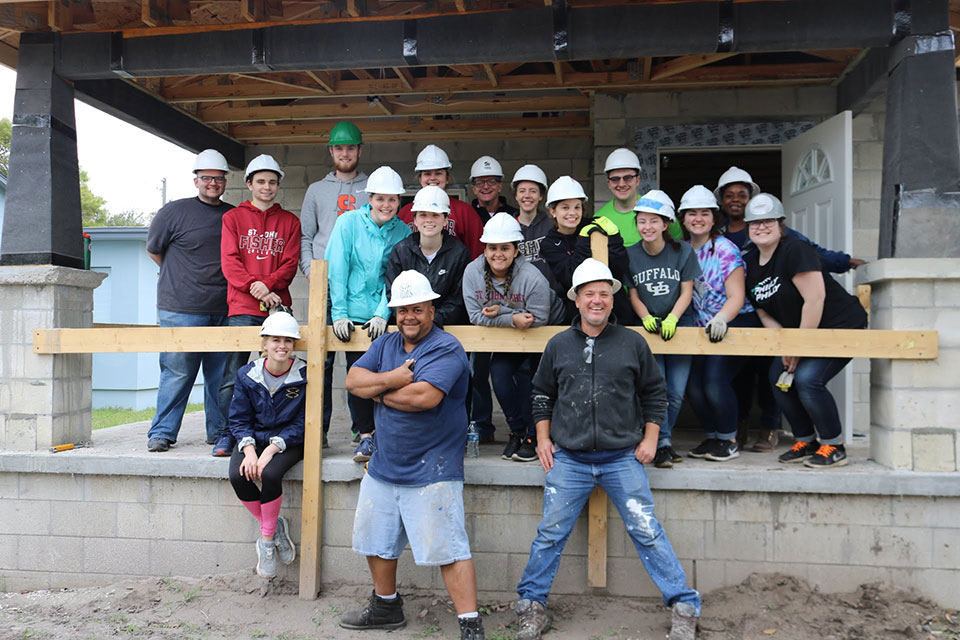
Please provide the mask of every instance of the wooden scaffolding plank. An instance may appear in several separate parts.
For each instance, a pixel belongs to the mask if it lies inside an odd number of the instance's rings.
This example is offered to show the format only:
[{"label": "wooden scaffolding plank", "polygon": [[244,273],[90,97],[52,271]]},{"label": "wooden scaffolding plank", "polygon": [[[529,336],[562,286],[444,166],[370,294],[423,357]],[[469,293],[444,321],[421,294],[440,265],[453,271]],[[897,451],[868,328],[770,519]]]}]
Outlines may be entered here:
[{"label": "wooden scaffolding plank", "polygon": [[[588,551],[587,582],[588,586],[603,588],[607,586],[607,529],[608,499],[604,490],[599,487],[595,487],[591,494],[588,504]],[[593,233],[590,238],[591,257],[605,264],[609,264],[608,237],[600,233]]]}]

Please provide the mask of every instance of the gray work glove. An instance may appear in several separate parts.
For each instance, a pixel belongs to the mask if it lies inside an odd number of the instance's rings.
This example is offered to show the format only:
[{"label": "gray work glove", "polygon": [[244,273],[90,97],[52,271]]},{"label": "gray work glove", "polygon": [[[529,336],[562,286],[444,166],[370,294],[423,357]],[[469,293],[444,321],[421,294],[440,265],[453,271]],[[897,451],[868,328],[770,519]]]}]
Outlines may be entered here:
[{"label": "gray work glove", "polygon": [[374,340],[383,335],[386,329],[387,324],[387,320],[378,316],[375,316],[362,325],[361,329],[366,330],[370,339]]},{"label": "gray work glove", "polygon": [[353,322],[346,318],[333,321],[333,331],[335,336],[342,342],[349,342],[351,338],[351,332],[353,332],[355,328]]},{"label": "gray work glove", "polygon": [[710,341],[710,342],[715,343],[722,341],[727,331],[727,320],[721,312],[718,312],[706,325],[705,330]]}]

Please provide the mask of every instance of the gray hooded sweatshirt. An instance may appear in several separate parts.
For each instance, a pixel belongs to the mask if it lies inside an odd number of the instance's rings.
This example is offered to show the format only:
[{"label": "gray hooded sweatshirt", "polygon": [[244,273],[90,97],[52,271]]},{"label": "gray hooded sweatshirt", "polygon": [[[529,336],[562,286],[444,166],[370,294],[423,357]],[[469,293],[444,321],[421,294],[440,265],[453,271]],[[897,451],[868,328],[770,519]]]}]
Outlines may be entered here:
[{"label": "gray hooded sweatshirt", "polygon": [[301,231],[300,268],[305,275],[309,275],[311,260],[323,258],[331,232],[338,217],[346,211],[356,209],[368,202],[368,196],[365,190],[368,176],[361,170],[354,179],[345,182],[338,179],[332,170],[324,179],[310,185],[305,195],[300,214]]},{"label": "gray hooded sweatshirt", "polygon": [[[463,296],[470,323],[478,326],[513,327],[512,315],[516,313],[527,312],[534,316],[533,327],[558,323],[563,316],[563,308],[549,284],[537,267],[519,256],[514,262],[510,289],[505,298],[505,282],[499,282],[491,278],[492,290],[488,294],[484,276],[485,258],[482,254],[468,264],[464,272],[462,286]],[[487,318],[482,312],[483,307],[499,304],[499,314],[494,318]]]}]

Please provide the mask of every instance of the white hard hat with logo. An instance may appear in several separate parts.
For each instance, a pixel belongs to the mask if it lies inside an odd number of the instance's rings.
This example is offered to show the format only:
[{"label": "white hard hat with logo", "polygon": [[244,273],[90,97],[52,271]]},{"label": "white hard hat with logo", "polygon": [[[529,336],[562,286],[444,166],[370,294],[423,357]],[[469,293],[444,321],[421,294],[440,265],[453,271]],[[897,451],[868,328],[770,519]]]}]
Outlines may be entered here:
[{"label": "white hard hat with logo", "polygon": [[217,170],[225,172],[229,171],[228,163],[224,156],[218,151],[214,149],[205,149],[196,156],[193,169],[194,174],[200,170]]},{"label": "white hard hat with logo", "polygon": [[505,243],[520,242],[524,240],[521,228],[519,222],[510,214],[506,212],[498,212],[486,222],[483,228],[483,233],[480,238],[480,242],[488,244],[500,244]]},{"label": "white hard hat with logo", "polygon": [[247,166],[245,172],[245,180],[249,180],[252,175],[260,171],[271,171],[276,173],[281,181],[284,177],[285,173],[281,170],[279,165],[273,157],[267,154],[261,154],[254,158]]},{"label": "white hard hat with logo", "polygon": [[520,167],[514,175],[512,181],[512,188],[516,189],[518,183],[524,181],[530,181],[541,185],[542,189],[541,193],[547,189],[548,184],[546,175],[542,169],[532,164],[528,164]]},{"label": "white hard hat with logo", "polygon": [[575,269],[572,275],[572,284],[567,293],[567,297],[571,300],[575,300],[577,289],[581,286],[588,283],[598,281],[607,281],[611,283],[613,294],[617,293],[622,286],[619,280],[615,279],[607,265],[593,258],[587,258]]},{"label": "white hard hat with logo", "polygon": [[450,200],[448,195],[444,190],[437,186],[433,185],[429,185],[420,189],[415,196],[412,205],[412,212],[431,212],[449,214],[450,210]]},{"label": "white hard hat with logo", "polygon": [[381,166],[372,172],[369,176],[364,190],[369,194],[400,195],[404,194],[405,190],[401,176],[389,166]]},{"label": "white hard hat with logo", "polygon": [[753,197],[760,193],[760,187],[753,180],[750,174],[744,170],[732,165],[731,167],[722,174],[714,191],[714,195],[718,200],[722,199],[722,192],[727,185],[734,183],[742,183],[747,185],[750,190],[750,197]]},{"label": "white hard hat with logo", "polygon": [[748,202],[745,209],[744,222],[748,223],[754,221],[770,219],[785,219],[785,213],[781,200],[769,193],[759,193]]},{"label": "white hard hat with logo", "polygon": [[447,154],[439,147],[431,144],[426,146],[417,156],[415,171],[419,171],[443,169],[450,169],[452,165]]},{"label": "white hard hat with logo", "polygon": [[548,206],[560,201],[568,199],[580,199],[585,202],[588,199],[580,183],[569,176],[561,176],[549,187],[546,200]]},{"label": "white hard hat with logo", "polygon": [[429,280],[421,273],[415,270],[404,270],[394,280],[391,286],[391,298],[387,306],[392,308],[414,304],[439,298],[440,294],[435,293],[432,289]]},{"label": "white hard hat with logo", "polygon": [[618,148],[609,154],[605,162],[604,173],[607,173],[613,170],[620,169],[634,169],[639,172],[641,169],[640,161],[636,153],[626,148]]},{"label": "white hard hat with logo", "polygon": [[274,336],[279,337],[288,337],[296,339],[301,339],[298,322],[290,313],[279,311],[269,316],[263,323],[259,335],[262,337]]},{"label": "white hard hat with logo", "polygon": [[478,177],[489,176],[503,177],[503,171],[499,162],[491,156],[481,156],[472,164],[470,178],[471,180]]},{"label": "white hard hat with logo", "polygon": [[662,191],[654,189],[649,191],[640,198],[634,208],[634,211],[652,213],[668,218],[672,222],[676,220],[675,211],[675,205],[669,195]]},{"label": "white hard hat with logo", "polygon": [[706,208],[718,210],[719,206],[713,193],[708,189],[702,185],[695,185],[686,191],[682,196],[679,208],[680,212],[690,209],[697,209]]}]

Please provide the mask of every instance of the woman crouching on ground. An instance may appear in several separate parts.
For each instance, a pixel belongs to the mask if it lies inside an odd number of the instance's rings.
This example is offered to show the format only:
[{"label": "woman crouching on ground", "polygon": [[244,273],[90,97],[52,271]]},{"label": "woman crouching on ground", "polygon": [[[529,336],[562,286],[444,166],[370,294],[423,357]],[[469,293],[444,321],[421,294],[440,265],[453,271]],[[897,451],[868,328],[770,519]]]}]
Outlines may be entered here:
[{"label": "woman crouching on ground", "polygon": [[238,370],[227,426],[238,443],[231,456],[229,467],[229,478],[238,498],[260,524],[261,536],[256,544],[258,562],[255,570],[262,577],[271,578],[276,575],[277,559],[287,565],[292,563],[296,555],[286,519],[279,515],[282,502],[282,479],[286,472],[303,457],[306,362],[294,355],[296,340],[300,339],[299,327],[293,316],[284,312],[277,312],[265,319],[260,332],[263,356]]},{"label": "woman crouching on ground", "polygon": [[[764,326],[768,328],[834,328],[861,329],[867,326],[867,315],[857,298],[844,290],[827,272],[814,248],[807,243],[786,234],[783,205],[774,195],[762,193],[749,200],[744,217],[750,238],[758,250],[747,254],[747,293]],[[776,400],[791,426],[796,442],[791,449],[779,456],[781,462],[802,462],[809,467],[820,469],[847,465],[837,404],[825,385],[847,365],[851,358],[801,358],[794,356],[784,356],[771,364],[770,381],[781,391],[774,391]]]}]

